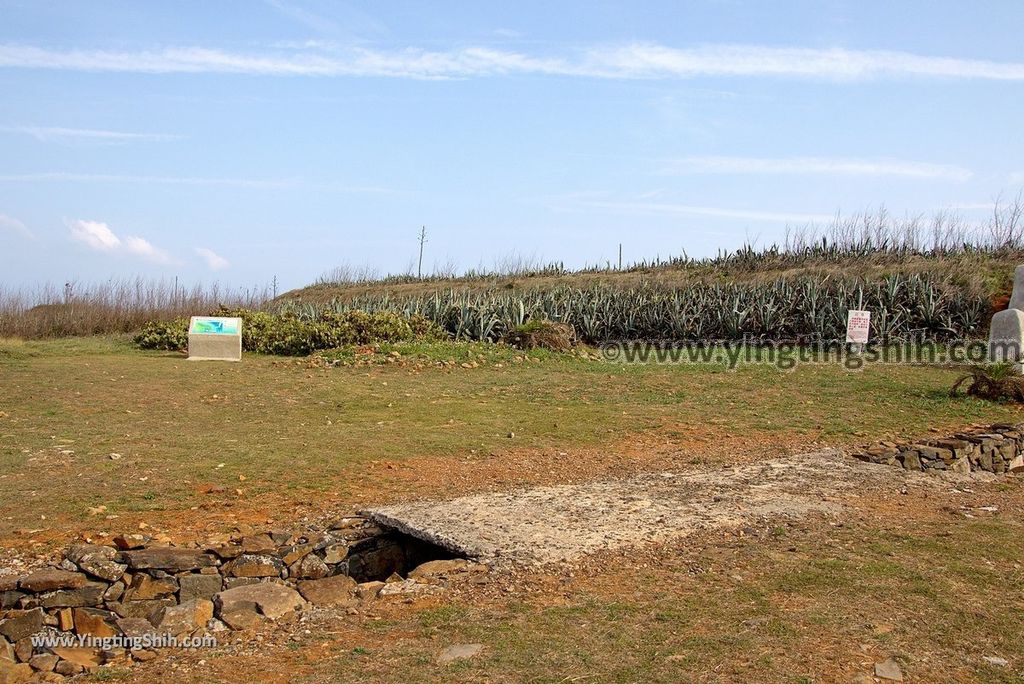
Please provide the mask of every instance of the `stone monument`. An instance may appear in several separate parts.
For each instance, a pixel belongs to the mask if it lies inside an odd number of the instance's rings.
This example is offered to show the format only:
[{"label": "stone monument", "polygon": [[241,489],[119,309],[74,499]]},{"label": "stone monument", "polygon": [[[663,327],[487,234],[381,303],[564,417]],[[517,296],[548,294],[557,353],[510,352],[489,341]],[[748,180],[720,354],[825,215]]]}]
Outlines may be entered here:
[{"label": "stone monument", "polygon": [[193,316],[190,321],[188,339],[188,360],[207,360],[240,361],[242,349],[242,325],[241,318],[209,317]]},{"label": "stone monument", "polygon": [[998,312],[993,316],[990,329],[989,350],[989,359],[994,362],[1012,361],[1019,372],[1022,366],[1021,361],[1024,354],[1024,265],[1020,265],[1015,268],[1012,293],[1007,310]]}]

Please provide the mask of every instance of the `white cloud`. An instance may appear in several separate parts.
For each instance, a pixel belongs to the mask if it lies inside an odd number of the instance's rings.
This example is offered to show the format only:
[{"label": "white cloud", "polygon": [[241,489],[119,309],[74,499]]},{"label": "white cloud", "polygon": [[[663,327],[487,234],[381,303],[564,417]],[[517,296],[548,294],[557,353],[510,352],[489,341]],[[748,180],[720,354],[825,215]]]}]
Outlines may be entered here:
[{"label": "white cloud", "polygon": [[97,251],[125,253],[159,263],[171,263],[171,258],[165,251],[156,247],[146,239],[136,236],[126,236],[123,240],[104,222],[77,219],[66,221],[72,240],[80,242]]},{"label": "white cloud", "polygon": [[126,251],[132,254],[146,258],[158,262],[165,263],[169,263],[171,260],[168,254],[143,238],[135,236],[127,236],[124,240],[124,246]]},{"label": "white cloud", "polygon": [[733,218],[764,222],[791,223],[818,223],[834,220],[834,215],[805,213],[777,212],[675,204],[643,202],[624,202],[588,201],[580,203],[586,206],[642,214],[694,215],[721,218]]},{"label": "white cloud", "polygon": [[182,136],[166,134],[142,133],[89,129],[84,129],[57,127],[23,126],[0,126],[0,131],[27,134],[43,142],[62,141],[74,139],[89,140],[98,142],[117,143],[133,141],[159,141],[176,139]]},{"label": "white cloud", "polygon": [[361,76],[429,79],[495,76],[511,74],[540,74],[621,79],[691,78],[705,76],[812,78],[843,81],[893,77],[934,77],[1012,81],[1024,80],[1024,63],[930,56],[896,51],[771,47],[752,45],[708,45],[677,49],[656,44],[631,44],[620,46],[603,46],[555,55],[535,55],[483,47],[469,47],[446,51],[432,51],[415,48],[380,50],[354,48],[340,52],[278,50],[270,53],[242,53],[198,47],[165,48],[133,52],[76,49],[58,50],[14,44],[0,45],[0,67],[105,72],[162,73],[229,73],[286,76]]},{"label": "white cloud", "polygon": [[224,270],[230,266],[229,261],[210,249],[201,247],[196,247],[194,251],[198,255],[204,260],[209,268],[214,271]]},{"label": "white cloud", "polygon": [[109,227],[106,223],[87,220],[75,220],[67,222],[73,240],[84,243],[91,248],[100,251],[111,251],[120,247],[122,243],[120,239]]},{"label": "white cloud", "polygon": [[9,231],[20,235],[28,239],[34,239],[34,235],[24,223],[12,217],[0,213],[0,232],[5,231]]},{"label": "white cloud", "polygon": [[974,175],[971,171],[959,166],[889,159],[876,160],[809,157],[781,158],[764,158],[713,156],[695,156],[674,160],[668,164],[666,171],[677,173],[723,174],[827,174],[881,176],[897,176],[922,179],[945,180],[962,182],[970,179]]}]

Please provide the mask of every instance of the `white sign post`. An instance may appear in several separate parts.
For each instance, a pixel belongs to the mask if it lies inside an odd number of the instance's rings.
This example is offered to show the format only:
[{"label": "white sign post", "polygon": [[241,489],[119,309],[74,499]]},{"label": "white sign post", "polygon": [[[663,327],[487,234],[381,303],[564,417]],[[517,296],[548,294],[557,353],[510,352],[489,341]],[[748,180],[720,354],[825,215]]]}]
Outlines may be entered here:
[{"label": "white sign post", "polygon": [[848,316],[846,334],[846,342],[858,345],[858,349],[868,343],[870,328],[870,312],[861,310],[848,310]]}]

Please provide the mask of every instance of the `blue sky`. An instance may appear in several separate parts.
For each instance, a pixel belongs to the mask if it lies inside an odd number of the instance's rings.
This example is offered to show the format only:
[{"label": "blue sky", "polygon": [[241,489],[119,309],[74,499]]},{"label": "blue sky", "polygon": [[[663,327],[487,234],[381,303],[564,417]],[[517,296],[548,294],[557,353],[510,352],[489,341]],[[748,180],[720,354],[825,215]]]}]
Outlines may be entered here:
[{"label": "blue sky", "polygon": [[239,2],[0,1],[0,283],[9,286],[142,275],[245,285],[279,279],[282,288],[304,285],[338,264],[369,265],[382,271],[403,272],[415,256],[418,228],[427,225],[426,265],[489,266],[511,252],[578,266],[615,258],[620,241],[628,260],[680,253],[702,256],[752,240],[770,244],[790,226],[884,205],[894,214],[919,214],[955,205],[969,218],[983,218],[997,194],[1015,195],[1024,183],[1024,61],[1020,41],[1024,3],[806,1],[421,3],[278,0]]}]

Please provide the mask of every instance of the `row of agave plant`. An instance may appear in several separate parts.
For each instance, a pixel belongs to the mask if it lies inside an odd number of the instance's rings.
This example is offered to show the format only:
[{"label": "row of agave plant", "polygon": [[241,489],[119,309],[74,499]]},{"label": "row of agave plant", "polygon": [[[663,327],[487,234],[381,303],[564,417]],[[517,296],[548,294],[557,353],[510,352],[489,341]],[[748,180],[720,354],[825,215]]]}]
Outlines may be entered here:
[{"label": "row of agave plant", "polygon": [[544,319],[572,324],[581,340],[593,343],[630,340],[689,341],[712,340],[760,340],[785,341],[845,339],[847,311],[854,308],[872,311],[872,339],[896,341],[925,339],[939,341],[979,337],[990,311],[986,299],[947,288],[926,275],[893,275],[877,282],[835,279],[780,280],[763,284],[698,284],[677,289],[652,285],[629,288],[597,286],[582,289],[568,286],[522,292],[449,290],[411,296],[372,295],[334,301],[325,306],[291,302],[282,307],[300,317],[315,317],[325,309],[339,312],[358,308],[369,312],[388,311],[422,315],[440,326],[456,339],[496,341],[511,329],[532,319]]}]

